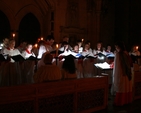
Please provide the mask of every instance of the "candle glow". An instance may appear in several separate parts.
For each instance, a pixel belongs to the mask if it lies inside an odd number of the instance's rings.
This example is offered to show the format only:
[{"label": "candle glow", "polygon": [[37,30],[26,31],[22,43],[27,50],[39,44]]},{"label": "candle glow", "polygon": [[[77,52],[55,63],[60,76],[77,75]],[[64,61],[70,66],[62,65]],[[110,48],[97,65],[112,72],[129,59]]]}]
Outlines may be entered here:
[{"label": "candle glow", "polygon": [[83,37],[82,39],[82,43],[84,41]]},{"label": "candle glow", "polygon": [[56,58],[58,55],[58,44],[56,44]]},{"label": "candle glow", "polygon": [[13,38],[15,37],[15,33],[12,34]]},{"label": "candle glow", "polygon": [[56,44],[56,48],[58,48],[58,44]]},{"label": "candle glow", "polygon": [[38,46],[38,44],[37,44],[34,45],[36,49]]},{"label": "candle glow", "polygon": [[138,50],[138,46],[136,46],[136,50]]},{"label": "candle glow", "polygon": [[44,40],[42,36],[41,39],[42,40]]}]

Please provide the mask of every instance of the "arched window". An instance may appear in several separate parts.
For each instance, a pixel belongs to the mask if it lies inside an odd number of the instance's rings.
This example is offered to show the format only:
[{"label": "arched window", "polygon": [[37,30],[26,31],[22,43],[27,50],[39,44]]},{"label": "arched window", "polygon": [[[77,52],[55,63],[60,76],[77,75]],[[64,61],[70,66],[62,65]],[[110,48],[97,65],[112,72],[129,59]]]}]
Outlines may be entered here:
[{"label": "arched window", "polygon": [[1,11],[0,12],[0,41],[2,41],[2,39],[6,37],[10,37],[10,24],[8,19],[6,15]]},{"label": "arched window", "polygon": [[39,22],[35,16],[31,13],[29,13],[25,15],[21,21],[19,27],[19,39],[18,37],[19,44],[22,40],[26,40],[26,41],[34,44],[40,36],[41,34],[40,26]]}]

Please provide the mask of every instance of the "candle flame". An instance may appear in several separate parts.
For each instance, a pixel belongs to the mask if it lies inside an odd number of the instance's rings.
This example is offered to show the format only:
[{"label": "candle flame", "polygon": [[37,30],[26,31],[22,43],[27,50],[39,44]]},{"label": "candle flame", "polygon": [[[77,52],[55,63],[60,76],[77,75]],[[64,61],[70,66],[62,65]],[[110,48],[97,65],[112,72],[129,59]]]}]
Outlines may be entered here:
[{"label": "candle flame", "polygon": [[15,37],[15,33],[12,34],[13,38]]},{"label": "candle flame", "polygon": [[58,44],[56,44],[56,48],[58,48]]},{"label": "candle flame", "polygon": [[82,39],[82,43],[84,41],[83,37]]},{"label": "candle flame", "polygon": [[42,40],[44,40],[42,36],[41,39]]},{"label": "candle flame", "polygon": [[36,49],[38,46],[38,44],[37,44],[34,45]]}]

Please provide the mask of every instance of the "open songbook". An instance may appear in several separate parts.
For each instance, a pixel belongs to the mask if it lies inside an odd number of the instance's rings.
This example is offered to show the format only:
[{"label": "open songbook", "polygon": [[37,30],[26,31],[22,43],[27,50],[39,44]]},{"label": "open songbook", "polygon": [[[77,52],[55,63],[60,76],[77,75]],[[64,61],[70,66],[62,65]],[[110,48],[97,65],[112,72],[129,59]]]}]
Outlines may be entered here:
[{"label": "open songbook", "polygon": [[81,53],[83,54],[73,52],[71,51],[67,51],[69,52],[65,52],[59,55],[60,56],[66,56],[71,55],[75,57],[73,58],[79,59],[80,58],[84,59],[85,58],[96,58],[93,54],[87,53]]},{"label": "open songbook", "polygon": [[11,56],[11,57],[15,62],[24,61],[26,59],[24,57],[19,54],[20,55]]},{"label": "open songbook", "polygon": [[3,54],[0,54],[0,61],[6,61],[7,60]]},{"label": "open songbook", "polygon": [[105,56],[108,58],[114,58],[116,56],[112,53],[110,53]]},{"label": "open songbook", "polygon": [[31,57],[25,59],[22,55],[18,54],[20,55],[11,56],[12,59],[16,62],[28,60],[36,60],[37,58],[33,56],[29,56]]},{"label": "open songbook", "polygon": [[113,69],[109,66],[111,65],[106,62],[102,63],[98,63],[94,64],[96,67],[103,69]]},{"label": "open songbook", "polygon": [[36,60],[37,58],[33,56],[28,57],[30,58],[26,58],[26,60]]}]

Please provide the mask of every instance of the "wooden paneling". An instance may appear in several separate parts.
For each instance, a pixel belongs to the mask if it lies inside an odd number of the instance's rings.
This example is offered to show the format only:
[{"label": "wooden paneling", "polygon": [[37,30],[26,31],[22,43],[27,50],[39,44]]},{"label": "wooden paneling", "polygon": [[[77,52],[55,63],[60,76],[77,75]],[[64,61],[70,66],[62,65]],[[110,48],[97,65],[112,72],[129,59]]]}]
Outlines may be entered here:
[{"label": "wooden paneling", "polygon": [[87,113],[96,111],[107,107],[108,93],[108,78],[103,76],[99,77],[89,78],[79,79],[65,80],[36,84],[32,84],[21,86],[1,87],[0,90],[0,109],[1,113],[17,113],[21,111],[28,113],[45,113],[43,112],[50,113],[56,112],[59,113],[80,113],[87,112]]}]

